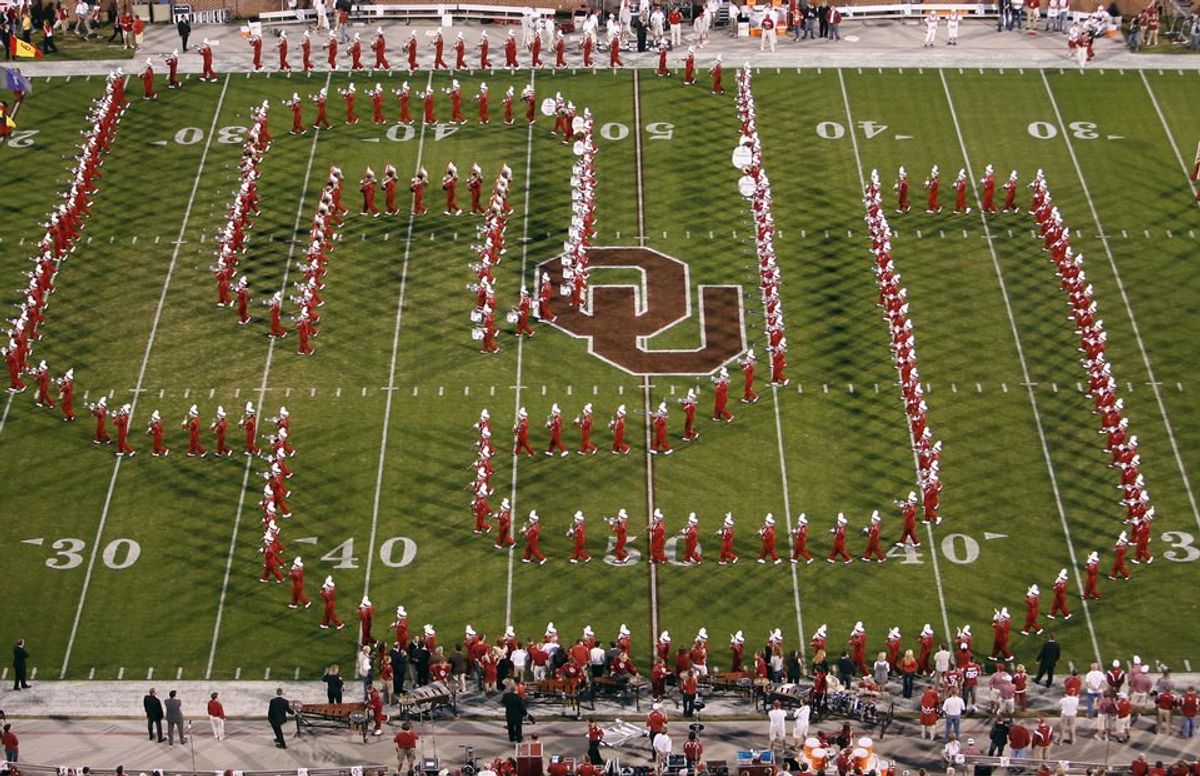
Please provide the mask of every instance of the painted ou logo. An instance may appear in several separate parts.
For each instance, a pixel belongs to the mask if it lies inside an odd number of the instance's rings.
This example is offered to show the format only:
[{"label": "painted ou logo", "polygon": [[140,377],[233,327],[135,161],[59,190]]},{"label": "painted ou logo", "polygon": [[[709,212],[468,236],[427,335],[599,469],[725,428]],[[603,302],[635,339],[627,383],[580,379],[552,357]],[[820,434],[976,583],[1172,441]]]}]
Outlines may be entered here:
[{"label": "painted ou logo", "polygon": [[[631,268],[641,273],[640,286],[591,284],[587,302],[578,310],[568,307],[565,297],[556,297],[550,306],[557,317],[554,326],[576,337],[589,340],[589,353],[633,375],[704,375],[712,372],[745,350],[743,311],[740,286],[715,285],[699,287],[700,347],[693,349],[647,350],[647,339],[692,316],[693,312],[688,266],[682,261],[650,249],[638,247],[589,247],[588,268]],[[539,272],[548,274],[553,285],[560,286],[563,279],[561,261],[557,258],[540,265]]]}]

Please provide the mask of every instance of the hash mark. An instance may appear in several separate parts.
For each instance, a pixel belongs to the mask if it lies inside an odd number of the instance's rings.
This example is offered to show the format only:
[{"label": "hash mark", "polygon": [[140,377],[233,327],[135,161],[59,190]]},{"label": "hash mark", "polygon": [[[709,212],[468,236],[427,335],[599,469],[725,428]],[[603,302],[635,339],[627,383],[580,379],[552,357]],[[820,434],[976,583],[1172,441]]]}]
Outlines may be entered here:
[{"label": "hash mark", "polygon": [[165,389],[160,389],[159,394],[159,398],[161,399],[164,397]]},{"label": "hash mark", "polygon": [[672,384],[670,387],[670,395],[674,396],[676,392],[676,386]]},{"label": "hash mark", "polygon": [[294,671],[294,680],[298,681],[300,677],[300,671],[299,667],[296,667]]},{"label": "hash mark", "polygon": [[828,385],[826,384],[822,384],[823,389],[823,393],[828,393]]},{"label": "hash mark", "polygon": [[117,678],[118,680],[122,680],[124,676],[125,670],[123,666],[119,668]]},{"label": "hash mark", "polygon": [[797,390],[798,394],[803,394],[803,388],[802,384],[797,383]]},{"label": "hash mark", "polygon": [[[95,669],[93,666],[89,671],[88,675],[88,679],[90,680],[94,679],[95,673]],[[3,677],[0,677],[0,679],[6,680],[7,676],[7,668],[5,668],[4,675]]]},{"label": "hash mark", "polygon": [[270,667],[267,667],[264,673],[264,680],[269,680],[270,678],[271,671]]},{"label": "hash mark", "polygon": [[182,679],[182,675],[183,671],[182,667],[177,667],[176,677],[175,677],[177,681]]},{"label": "hash mark", "polygon": [[879,384],[875,382],[874,387],[874,391],[877,395],[879,392]]},{"label": "hash mark", "polygon": [[185,389],[183,394],[183,398],[187,399],[188,397],[189,399],[190,389]]},{"label": "hash mark", "polygon": [[598,395],[598,385],[593,385],[593,395]]},{"label": "hash mark", "polygon": [[418,386],[414,385],[413,390],[413,397],[417,397],[418,395],[418,390],[419,392]]},{"label": "hash mark", "polygon": [[1190,662],[1188,659],[1184,659],[1185,671],[1187,672],[1191,672],[1191,667]]},{"label": "hash mark", "polygon": [[848,383],[848,392],[851,394],[855,393],[854,386],[851,382],[849,385]]},{"label": "hash mark", "polygon": [[340,398],[341,392],[341,387],[337,387],[335,391],[335,398]]},{"label": "hash mark", "polygon": [[235,398],[239,398],[240,396],[240,387],[236,388],[235,389]]},{"label": "hash mark", "polygon": [[465,385],[464,387],[464,391],[463,395],[465,396],[469,396],[470,395],[469,391],[470,391],[469,385]]},{"label": "hash mark", "polygon": [[1128,234],[1126,230],[1122,229],[1124,230],[1121,230],[1122,236],[1124,238],[1128,238]]},{"label": "hash mark", "polygon": [[619,395],[624,395],[624,385],[619,385],[618,387],[618,391]]},{"label": "hash mark", "polygon": [[951,387],[952,393],[957,393],[957,387],[956,383],[951,383]]},{"label": "hash mark", "polygon": [[367,394],[367,390],[366,386],[363,386],[361,390],[361,398],[365,398]]},{"label": "hash mark", "polygon": [[242,671],[241,667],[238,667],[235,671],[235,681],[240,679],[240,678]]},{"label": "hash mark", "polygon": [[1183,392],[1183,386],[1181,382],[1177,382],[1177,388],[1179,392]]},{"label": "hash mark", "polygon": [[211,399],[214,397],[215,393],[215,388],[210,388],[209,395],[207,396]]},{"label": "hash mark", "polygon": [[944,230],[939,230],[939,238],[945,238],[945,234]]},{"label": "hash mark", "polygon": [[1058,387],[1056,382],[1052,382],[1051,384],[1052,386],[1052,391],[1055,393],[1059,392],[1058,391]]},{"label": "hash mark", "polygon": [[495,396],[495,392],[496,388],[493,384],[490,388],[489,396]]},{"label": "hash mark", "polygon": [[918,240],[919,239],[922,239],[922,231],[919,229],[916,230]]},{"label": "hash mark", "polygon": [[310,398],[314,398],[316,393],[316,389],[317,388],[313,387],[310,390]]},{"label": "hash mark", "polygon": [[547,388],[544,384],[541,387],[541,395],[544,396],[547,394]]},{"label": "hash mark", "polygon": [[444,395],[444,386],[439,386],[438,392],[438,396],[441,397]]},{"label": "hash mark", "polygon": [[285,398],[290,398],[291,388],[292,387],[289,387],[285,388]]}]

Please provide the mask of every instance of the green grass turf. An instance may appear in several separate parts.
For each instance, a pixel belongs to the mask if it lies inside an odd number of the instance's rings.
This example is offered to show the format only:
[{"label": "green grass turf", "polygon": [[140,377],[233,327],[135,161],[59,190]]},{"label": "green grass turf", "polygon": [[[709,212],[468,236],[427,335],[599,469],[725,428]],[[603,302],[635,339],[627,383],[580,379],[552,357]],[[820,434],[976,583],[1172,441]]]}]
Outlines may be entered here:
[{"label": "green grass turf", "polygon": [[[1151,86],[1187,162],[1200,118],[1193,73],[1036,72],[763,70],[754,78],[767,166],[773,184],[793,382],[751,407],[735,404],[735,424],[710,424],[706,376],[652,378],[650,405],[701,388],[701,441],[645,468],[642,382],[588,355],[585,343],[545,327],[521,347],[505,332],[499,356],[482,357],[468,336],[474,219],[442,217],[439,188],[408,237],[408,218],[348,219],[330,264],[316,357],[299,359],[291,336],[272,353],[263,415],[289,406],[297,449],[287,556],[305,556],[310,596],[328,572],[338,579],[341,615],[349,620],[367,577],[381,623],[402,602],[415,626],[431,621],[448,643],[468,624],[494,636],[510,621],[521,635],[537,636],[551,619],[568,638],[590,623],[605,640],[626,622],[644,662],[656,620],[680,642],[707,626],[721,665],[726,634],[742,628],[753,645],[780,626],[790,648],[828,622],[834,646],[861,619],[875,648],[894,624],[911,640],[927,621],[939,635],[969,622],[985,654],[991,609],[1007,605],[1018,619],[1026,585],[1049,587],[1059,568],[1071,565],[1065,524],[1078,560],[1098,548],[1107,563],[1122,513],[1086,398],[1065,301],[1026,214],[989,217],[990,245],[977,215],[893,215],[896,264],[909,290],[934,432],[945,440],[943,522],[911,558],[897,552],[887,565],[791,567],[756,566],[755,531],[768,510],[784,524],[806,512],[816,554],[829,552],[825,532],[842,510],[856,528],[912,488],[913,466],[867,250],[855,149],[845,128],[853,115],[859,157],[889,185],[901,163],[917,184],[935,162],[948,182],[964,162],[946,93],[951,97],[975,178],[987,162],[1026,181],[1041,166],[1085,256],[1157,510],[1153,567],[1134,567],[1134,582],[1101,584],[1104,598],[1054,626],[1070,661],[1140,655],[1177,664],[1190,658],[1196,552],[1168,545],[1192,540],[1199,529],[1130,320],[1087,202],[1090,195],[1116,261],[1186,472],[1200,471],[1200,416],[1189,397],[1197,388],[1196,206],[1146,88]],[[498,124],[500,94],[527,76],[489,75],[494,124],[387,137],[385,127],[341,125],[343,73],[330,78],[332,132],[289,138],[285,97],[315,93],[327,76],[234,76],[132,105],[105,166],[84,244],[62,269],[37,358],[76,369],[79,393],[128,401],[150,346],[134,429],[157,407],[171,430],[168,460],[139,455],[115,472],[110,450],[91,447],[89,421],[70,426],[18,395],[0,432],[0,494],[7,593],[0,605],[6,636],[28,638],[40,676],[58,676],[74,629],[67,677],[141,677],[147,669],[220,679],[318,673],[325,663],[349,658],[354,636],[317,630],[318,611],[287,611],[285,589],[258,584],[258,465],[243,492],[244,460],[188,460],[177,423],[195,402],[207,423],[220,402],[234,419],[263,382],[268,349],[263,320],[243,329],[213,304],[212,241],[234,187],[240,135],[251,105],[270,100],[276,142],[261,165],[263,210],[241,263],[259,299],[280,288],[298,211],[304,232],[329,165],[342,167],[352,210],[362,168],[394,163],[405,180],[419,160],[436,181],[448,161],[482,164],[490,184],[502,162],[514,168],[507,255],[497,274],[501,306],[514,305],[520,281],[559,250],[569,218],[571,155],[541,117],[534,131]],[[645,73],[639,82],[646,245],[689,262],[692,284],[743,284],[748,341],[763,350],[750,224],[729,158],[739,128],[732,100]],[[597,116],[599,245],[637,244],[637,164],[632,73],[538,74],[538,98],[559,91]],[[495,503],[516,483],[517,523],[532,508],[543,516],[548,567],[522,565],[469,533],[467,482],[475,417],[490,408],[498,444]],[[101,91],[102,78],[41,79],[17,119],[26,141],[0,149],[7,162],[62,184],[87,102]],[[589,400],[601,425],[620,402],[630,407],[631,456],[511,461],[507,429],[518,403],[529,409],[535,446],[546,443],[541,421],[556,401],[570,418]],[[656,574],[656,603],[647,566],[606,565],[602,516],[627,507],[641,535],[650,485],[672,533],[697,511],[707,560],[699,569],[668,565]],[[15,288],[54,195],[32,186],[0,200],[0,269]],[[738,518],[741,564],[716,567],[713,533],[727,510]],[[576,508],[588,514],[593,564],[571,567],[565,527]],[[1035,418],[989,244],[995,252],[1038,405]],[[694,319],[656,336],[652,347],[696,346]],[[1015,637],[1017,658],[1031,663],[1041,639]],[[1068,149],[1050,95],[1067,123],[1082,122]],[[173,256],[176,260],[152,342],[150,332]],[[1052,140],[1030,136],[1031,121],[1056,126]],[[596,282],[629,282],[628,271],[597,272]],[[415,558],[401,567],[401,536],[416,544]],[[390,411],[387,396],[394,336],[397,347]],[[119,570],[128,546],[138,542],[138,560]],[[470,97],[481,77],[459,77]]]}]

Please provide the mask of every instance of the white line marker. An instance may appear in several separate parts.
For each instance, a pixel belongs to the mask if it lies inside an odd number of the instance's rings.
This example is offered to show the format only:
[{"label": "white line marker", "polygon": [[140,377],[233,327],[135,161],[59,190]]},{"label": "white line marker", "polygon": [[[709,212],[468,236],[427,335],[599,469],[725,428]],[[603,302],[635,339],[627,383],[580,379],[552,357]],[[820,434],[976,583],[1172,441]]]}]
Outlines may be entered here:
[{"label": "white line marker", "polygon": [[[254,457],[247,457],[245,464],[233,529],[231,535],[218,605],[204,678],[211,679],[223,619],[223,615],[237,544]],[[318,131],[313,136],[293,227],[293,233],[299,231],[304,214],[304,208],[317,146]],[[260,403],[267,392],[276,339],[270,338],[259,387]],[[288,250],[280,289],[286,294],[290,268],[293,264],[296,242],[292,240]],[[327,73],[326,90],[331,78]],[[289,388],[285,395],[291,395]]]},{"label": "white line marker", "polygon": [[[401,268],[401,278],[393,333],[388,384],[389,389],[386,393],[384,417],[379,452],[379,461],[376,473],[368,551],[364,576],[364,595],[369,594],[373,563],[376,552],[376,540],[382,492],[382,485],[393,400],[399,347],[399,339],[402,325],[404,305],[407,287],[407,278],[415,220],[415,214],[410,213]],[[419,136],[415,169],[420,171],[426,135],[425,126],[422,125]],[[426,90],[431,88],[434,73],[430,71],[427,82]]]},{"label": "white line marker", "polygon": [[[527,274],[531,185],[531,171],[534,124],[528,124],[525,171],[522,234],[521,282],[524,287]],[[512,600],[515,558],[515,551],[508,551],[507,556],[505,611],[505,626],[512,625]],[[524,337],[518,337],[515,373],[516,374],[513,417],[517,416],[521,403]],[[515,516],[517,510],[517,494],[518,456],[513,456],[510,489],[510,505]],[[530,85],[534,83],[537,73],[530,71]],[[495,392],[495,386],[492,386],[492,396]]]},{"label": "white line marker", "polygon": [[[1079,565],[1057,479],[1028,367],[1007,288],[992,238],[986,213],[980,208],[978,212],[1004,302],[1020,364],[1040,443],[1068,550],[1076,584],[1081,596],[1084,588],[1079,572]],[[969,157],[948,84],[943,74],[941,79],[976,204],[981,202]],[[1081,597],[1081,603],[1087,623],[1096,661],[1101,662],[1099,645],[1087,600]],[[936,558],[937,552],[931,552],[931,556]],[[1007,386],[1002,385],[1007,393]]]},{"label": "white line marker", "polygon": [[1042,80],[1059,124],[1065,142],[1106,255],[1139,349],[1143,364],[1156,400],[1163,423],[1196,523],[1200,528],[1200,513],[1165,404],[1162,398],[1151,362],[1116,262],[1103,228],[1069,135],[1067,131],[1056,100],[1043,71]]},{"label": "white line marker", "polygon": [[[947,640],[951,639],[951,633],[944,591],[931,524],[926,523],[929,545],[931,549],[929,553],[933,560],[933,568],[939,603],[943,621],[944,632]],[[851,129],[851,135],[857,171],[859,179],[860,190],[865,187],[866,177],[854,131]],[[841,88],[846,115],[848,128],[856,126],[853,119],[848,94],[842,74],[839,69],[839,83]],[[905,425],[913,455],[914,472],[919,477],[920,469],[913,437],[910,425],[906,421]]]},{"label": "white line marker", "polygon": [[[123,458],[117,457],[115,462],[91,549],[76,611],[64,655],[59,677],[65,679],[95,566],[97,550],[100,546]],[[204,168],[230,79],[227,73],[215,108],[208,135],[181,223],[178,240],[182,240],[189,221]],[[172,277],[179,255],[178,245],[173,252],[160,294],[141,363],[135,388],[141,389]],[[131,418],[136,409],[140,393],[135,393],[131,401]]]}]

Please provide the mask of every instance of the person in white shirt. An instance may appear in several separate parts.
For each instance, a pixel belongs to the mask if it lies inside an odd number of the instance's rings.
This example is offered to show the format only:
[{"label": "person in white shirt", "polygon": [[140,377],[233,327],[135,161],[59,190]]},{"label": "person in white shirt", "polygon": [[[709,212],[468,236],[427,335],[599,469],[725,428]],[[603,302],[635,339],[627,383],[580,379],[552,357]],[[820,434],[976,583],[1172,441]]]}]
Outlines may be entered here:
[{"label": "person in white shirt", "polygon": [[665,731],[655,736],[653,743],[655,773],[660,776],[666,772],[672,750],[672,743],[669,735]]},{"label": "person in white shirt", "polygon": [[665,15],[660,7],[655,7],[650,16],[650,28],[652,39],[656,45],[663,39],[665,32]]},{"label": "person in white shirt", "polygon": [[786,743],[786,725],[787,713],[781,706],[781,701],[775,700],[771,709],[767,713],[769,721],[769,746],[778,741],[782,743]]},{"label": "person in white shirt", "polygon": [[86,38],[90,31],[88,28],[88,16],[90,8],[86,0],[80,0],[75,9],[76,18],[75,33],[82,38]]},{"label": "person in white shirt", "polygon": [[933,655],[934,663],[934,672],[935,688],[940,694],[944,689],[946,675],[950,669],[952,655],[947,648],[945,644],[939,644],[939,650]]},{"label": "person in white shirt", "polygon": [[598,677],[603,675],[606,667],[606,651],[598,644],[589,651],[589,663],[591,667],[592,677]]},{"label": "person in white shirt", "polygon": [[1075,695],[1064,695],[1059,701],[1060,709],[1060,742],[1064,744],[1073,744],[1075,739],[1075,725],[1078,713],[1079,697]]},{"label": "person in white shirt", "polygon": [[965,701],[955,692],[946,698],[941,705],[945,716],[945,734],[946,740],[957,739],[961,732],[961,716],[965,709]]},{"label": "person in white shirt", "polygon": [[961,752],[962,747],[956,736],[951,736],[947,741],[942,750],[942,760],[949,766],[954,766]]},{"label": "person in white shirt", "polygon": [[1084,690],[1086,694],[1086,705],[1088,718],[1094,717],[1096,703],[1103,693],[1106,687],[1106,679],[1098,663],[1093,663],[1084,678]]},{"label": "person in white shirt", "polygon": [[938,25],[940,17],[936,11],[930,10],[925,14],[924,19],[926,30],[924,43],[924,47],[928,48],[935,46]]},{"label": "person in white shirt", "polygon": [[808,736],[811,712],[811,709],[807,702],[802,702],[802,705],[794,711],[794,719],[793,736],[797,746],[801,746]]},{"label": "person in white shirt", "polygon": [[528,651],[522,646],[518,644],[517,648],[511,652],[510,659],[513,665],[513,673],[515,678],[522,682],[525,681],[529,655]]}]

